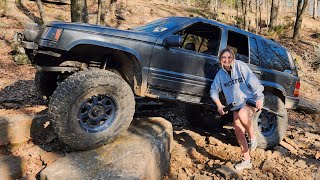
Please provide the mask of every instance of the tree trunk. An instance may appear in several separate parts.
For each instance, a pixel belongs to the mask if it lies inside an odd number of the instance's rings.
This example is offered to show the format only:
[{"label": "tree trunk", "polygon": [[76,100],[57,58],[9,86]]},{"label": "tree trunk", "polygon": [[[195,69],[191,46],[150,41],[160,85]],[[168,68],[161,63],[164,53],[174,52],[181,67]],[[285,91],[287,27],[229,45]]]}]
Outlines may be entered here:
[{"label": "tree trunk", "polygon": [[191,5],[191,4],[190,0],[187,0],[187,7],[190,7]]},{"label": "tree trunk", "polygon": [[266,20],[267,27],[269,27],[269,18],[270,20],[269,15],[269,0],[265,0],[266,6],[267,15]]},{"label": "tree trunk", "polygon": [[[260,3],[259,6],[259,32],[261,35],[261,31],[262,27],[261,29],[262,19],[262,14],[261,9],[262,3]],[[261,0],[259,0],[259,1],[260,1]]]},{"label": "tree trunk", "polygon": [[255,4],[256,2],[256,9],[255,7],[256,11],[255,13],[256,19],[256,28],[255,33],[257,34],[258,33],[259,25],[258,11],[258,1],[260,0],[256,0]]},{"label": "tree trunk", "polygon": [[101,11],[101,0],[98,0],[98,6],[97,19],[96,24],[100,25]]},{"label": "tree trunk", "polygon": [[218,15],[218,0],[216,0],[215,3],[215,11],[217,15],[216,18]]},{"label": "tree trunk", "polygon": [[210,6],[209,4],[210,10],[211,12],[215,12],[214,1],[215,0],[210,0]]},{"label": "tree trunk", "polygon": [[270,26],[269,31],[272,31],[273,30],[276,25],[277,27],[277,19],[279,11],[278,12],[279,8],[279,0],[272,0],[271,7],[270,22]]},{"label": "tree trunk", "polygon": [[41,0],[36,0],[36,3],[38,7],[40,13],[41,21],[42,21],[41,24],[44,24],[46,21],[45,11],[42,4]]},{"label": "tree trunk", "polygon": [[297,9],[295,25],[294,24],[293,40],[294,41],[296,42],[300,37],[300,33],[302,21],[303,12],[304,13],[308,3],[308,0],[298,0]]},{"label": "tree trunk", "polygon": [[114,23],[116,21],[116,17],[115,13],[116,9],[116,0],[111,0],[110,3],[110,17],[111,23]]},{"label": "tree trunk", "polygon": [[77,22],[88,23],[88,17],[87,4],[87,0],[71,0],[71,21],[73,22]]},{"label": "tree trunk", "polygon": [[98,7],[97,20],[96,24],[103,25],[103,26],[106,25],[105,19],[106,11],[106,2],[107,4],[106,0],[98,0]]},{"label": "tree trunk", "polygon": [[319,0],[314,0],[313,14],[313,18],[316,19],[317,17],[318,3],[317,5],[318,1]]},{"label": "tree trunk", "polygon": [[249,11],[248,4],[248,0],[242,0],[243,17],[243,28],[246,30],[248,30],[248,24],[249,26],[248,19],[248,9]]}]

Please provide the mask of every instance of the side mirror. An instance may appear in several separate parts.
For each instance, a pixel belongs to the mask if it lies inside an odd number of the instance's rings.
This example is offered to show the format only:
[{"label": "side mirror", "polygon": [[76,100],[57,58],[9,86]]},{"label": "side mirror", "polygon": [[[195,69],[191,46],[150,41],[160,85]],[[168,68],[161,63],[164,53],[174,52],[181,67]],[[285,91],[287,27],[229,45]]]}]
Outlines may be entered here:
[{"label": "side mirror", "polygon": [[179,35],[172,35],[168,36],[168,37],[164,39],[164,45],[166,48],[173,47],[180,47],[182,44],[182,37]]}]

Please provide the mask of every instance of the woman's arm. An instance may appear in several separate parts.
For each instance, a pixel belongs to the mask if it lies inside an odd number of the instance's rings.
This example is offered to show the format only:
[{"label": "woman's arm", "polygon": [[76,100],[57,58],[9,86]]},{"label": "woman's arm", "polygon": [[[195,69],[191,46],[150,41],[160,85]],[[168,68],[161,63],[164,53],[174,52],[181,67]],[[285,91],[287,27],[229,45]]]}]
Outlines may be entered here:
[{"label": "woman's arm", "polygon": [[221,102],[219,98],[219,94],[221,91],[221,83],[219,77],[219,72],[218,72],[212,84],[211,85],[210,92],[210,96],[215,103],[217,107],[219,114],[222,115],[226,113],[223,110],[224,107]]}]

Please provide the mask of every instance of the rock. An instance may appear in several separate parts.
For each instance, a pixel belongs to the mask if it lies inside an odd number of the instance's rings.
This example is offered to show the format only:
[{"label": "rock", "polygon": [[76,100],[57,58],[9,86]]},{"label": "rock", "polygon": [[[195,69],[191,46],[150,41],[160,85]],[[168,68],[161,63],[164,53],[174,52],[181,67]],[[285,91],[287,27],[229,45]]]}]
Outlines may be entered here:
[{"label": "rock", "polygon": [[238,178],[238,173],[240,173],[240,172],[233,168],[232,168],[222,165],[220,168],[216,169],[218,173],[226,179],[237,178]]},{"label": "rock", "polygon": [[267,160],[271,160],[272,158],[272,151],[268,150],[266,153]]},{"label": "rock", "polygon": [[287,143],[283,141],[282,142],[281,140],[280,145],[287,149],[294,154],[297,154],[297,151],[294,147]]},{"label": "rock", "polygon": [[184,172],[189,176],[192,176],[194,174],[187,168],[183,168]]},{"label": "rock", "polygon": [[298,159],[298,161],[294,163],[294,165],[302,169],[308,168],[307,167],[306,162],[305,161],[300,159],[299,161]]},{"label": "rock", "polygon": [[272,158],[278,158],[282,156],[280,152],[278,151],[274,151],[272,154]]},{"label": "rock", "polygon": [[309,139],[313,139],[316,140],[316,139],[320,141],[320,135],[319,135],[312,133],[308,132],[305,132],[305,136]]},{"label": "rock", "polygon": [[62,157],[64,157],[64,155],[62,154],[60,154],[52,152],[44,152],[46,153],[42,153],[40,156],[40,157],[44,164],[49,165],[58,159]]},{"label": "rock", "polygon": [[278,147],[275,147],[275,150],[280,152],[281,156],[286,156],[288,154],[288,150],[280,146],[276,146]]},{"label": "rock", "polygon": [[22,166],[21,159],[18,157],[6,155],[0,155],[0,179],[17,179],[21,177],[22,173]]},{"label": "rock", "polygon": [[15,62],[19,65],[31,64],[31,62],[26,54],[18,54],[13,56]]},{"label": "rock", "polygon": [[225,165],[225,166],[230,168],[234,168],[232,163],[231,162],[227,162]]},{"label": "rock", "polygon": [[30,132],[35,132],[39,133],[43,128],[35,126],[35,124],[40,124],[46,121],[47,121],[47,119],[45,115],[40,115],[32,116],[24,114],[22,115],[16,115],[4,116],[0,117],[0,146],[2,145],[13,144],[17,144],[25,142],[31,139],[32,133]]},{"label": "rock", "polygon": [[134,119],[130,126],[128,132],[124,134],[113,142],[99,148],[81,152],[73,152],[64,157],[57,160],[42,171],[39,177],[43,180],[63,179],[147,179],[159,179],[163,178],[164,173],[169,169],[170,155],[173,139],[173,132],[171,123],[162,118],[142,118],[140,119]]},{"label": "rock", "polygon": [[313,119],[317,124],[320,124],[320,114],[318,113],[316,114],[314,114]]},{"label": "rock", "polygon": [[199,164],[205,162],[206,162],[207,158],[205,157],[200,153],[193,147],[192,147],[188,149],[187,152],[192,160],[196,163]]},{"label": "rock", "polygon": [[212,168],[214,164],[214,160],[210,159],[207,163],[208,166]]},{"label": "rock", "polygon": [[318,150],[315,154],[315,159],[316,159],[320,160],[320,152]]},{"label": "rock", "polygon": [[288,164],[293,164],[294,162],[294,160],[288,157],[286,157],[285,160]]},{"label": "rock", "polygon": [[218,146],[224,144],[222,142],[214,137],[210,136],[208,139],[209,144],[215,145]]},{"label": "rock", "polygon": [[212,177],[210,177],[206,175],[204,175],[196,174],[193,179],[196,180],[212,180]]},{"label": "rock", "polygon": [[267,173],[267,174],[270,179],[273,179],[274,177],[274,175],[270,172]]},{"label": "rock", "polygon": [[285,137],[284,140],[284,141],[288,143],[296,149],[299,149],[299,147],[294,141],[289,138]]},{"label": "rock", "polygon": [[196,165],[197,169],[201,170],[205,168],[205,165],[203,164],[198,164]]},{"label": "rock", "polygon": [[257,148],[254,152],[252,152],[254,155],[254,157],[263,158],[265,157],[265,151],[262,149]]},{"label": "rock", "polygon": [[264,171],[272,171],[272,170],[275,166],[275,165],[271,160],[267,160],[263,162],[262,169]]}]

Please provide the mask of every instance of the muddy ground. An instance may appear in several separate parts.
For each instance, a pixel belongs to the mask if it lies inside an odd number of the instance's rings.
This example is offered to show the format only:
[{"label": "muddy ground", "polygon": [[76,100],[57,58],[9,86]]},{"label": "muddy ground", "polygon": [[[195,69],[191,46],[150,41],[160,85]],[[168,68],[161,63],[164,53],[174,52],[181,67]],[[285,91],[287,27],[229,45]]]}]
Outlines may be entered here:
[{"label": "muddy ground", "polygon": [[[174,129],[174,146],[171,158],[171,165],[165,179],[223,179],[227,178],[260,179],[320,179],[320,123],[315,114],[320,108],[320,77],[315,76],[320,71],[311,66],[310,61],[315,55],[305,55],[309,52],[314,52],[314,48],[310,41],[320,43],[319,39],[314,40],[310,37],[319,29],[303,27],[303,41],[294,44],[288,36],[281,39],[281,43],[303,58],[297,64],[301,79],[301,87],[300,94],[301,102],[299,110],[289,110],[289,126],[282,144],[269,150],[263,150],[259,149],[252,154],[254,168],[237,174],[231,171],[233,164],[240,160],[240,149],[237,144],[233,129],[228,126],[216,129],[210,127],[205,129],[192,126],[186,121],[184,105],[173,102],[143,102],[141,106],[137,107],[138,111],[135,116],[161,116],[172,122]],[[47,102],[38,97],[34,84],[35,67],[28,65],[17,65],[13,60],[12,56],[16,53],[10,46],[14,31],[22,31],[25,21],[31,20],[18,10],[14,16],[6,17],[0,17],[0,97],[0,115],[32,114],[45,114],[47,110]],[[39,178],[39,172],[58,158],[69,153],[73,150],[62,144],[53,132],[50,124],[46,124],[46,130],[42,132],[26,143],[17,145],[0,146],[0,155],[11,155],[21,159],[20,168],[22,173],[19,179],[34,179]],[[115,26],[124,29],[145,23],[160,17],[175,15],[189,16],[190,14],[201,15],[202,9],[196,8],[186,8],[185,6],[151,1],[142,3],[137,0],[128,2],[126,7],[120,6],[118,12],[125,20],[117,20]],[[58,19],[68,21],[69,16],[65,13],[70,10],[67,4],[58,7],[53,3],[44,3],[49,20]],[[26,9],[34,12],[33,16],[38,16],[35,3],[31,1],[24,1]],[[92,20],[96,9],[91,3],[89,7]],[[308,18],[309,24],[315,24],[320,22]],[[149,19],[144,18],[146,14],[150,15]]]}]

